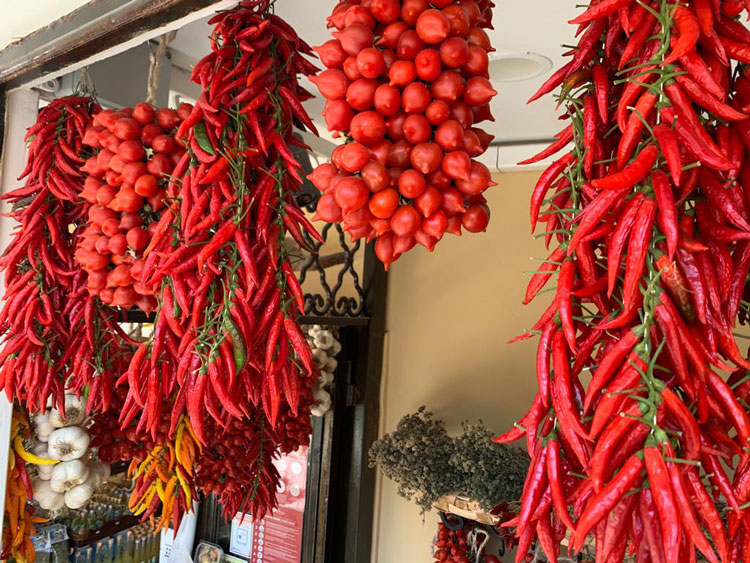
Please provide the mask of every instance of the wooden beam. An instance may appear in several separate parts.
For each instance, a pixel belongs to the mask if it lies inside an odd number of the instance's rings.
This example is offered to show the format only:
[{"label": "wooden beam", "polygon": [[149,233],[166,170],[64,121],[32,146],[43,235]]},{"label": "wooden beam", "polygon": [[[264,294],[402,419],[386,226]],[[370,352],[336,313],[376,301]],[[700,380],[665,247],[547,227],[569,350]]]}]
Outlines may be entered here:
[{"label": "wooden beam", "polygon": [[123,51],[139,43],[153,38],[220,9],[224,9],[236,4],[235,0],[104,0],[93,0],[78,9],[0,50],[0,84],[6,84],[7,89],[31,85],[69,72],[105,56]]}]

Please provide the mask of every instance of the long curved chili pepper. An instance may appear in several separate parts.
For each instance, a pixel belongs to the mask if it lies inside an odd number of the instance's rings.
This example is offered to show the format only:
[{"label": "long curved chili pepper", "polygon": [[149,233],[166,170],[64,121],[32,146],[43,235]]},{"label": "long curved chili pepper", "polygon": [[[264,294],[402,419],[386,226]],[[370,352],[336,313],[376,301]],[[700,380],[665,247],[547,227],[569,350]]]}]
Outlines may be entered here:
[{"label": "long curved chili pepper", "polygon": [[523,304],[529,304],[533,299],[545,285],[551,276],[559,267],[566,254],[564,247],[557,247],[543,262],[539,268],[539,271],[535,272],[529,282],[524,299]]},{"label": "long curved chili pepper", "polygon": [[621,170],[603,178],[594,179],[591,183],[595,188],[605,190],[617,190],[634,186],[646,177],[655,163],[658,156],[658,148],[653,145],[647,145],[635,158],[632,162],[627,165]]},{"label": "long curved chili pepper", "polygon": [[603,1],[588,8],[584,13],[569,21],[570,24],[579,25],[598,19],[602,19],[618,11],[620,8],[628,6],[631,2],[631,0],[603,0]]},{"label": "long curved chili pepper", "polygon": [[631,356],[627,364],[622,367],[619,374],[615,376],[607,387],[605,392],[601,399],[597,404],[594,414],[589,435],[593,440],[597,437],[612,417],[616,415],[628,399],[626,391],[636,388],[640,382],[641,378],[640,372],[630,362],[635,363],[642,372],[645,368],[644,363],[636,357]]},{"label": "long curved chili pepper", "polygon": [[689,98],[702,107],[725,121],[740,121],[748,118],[748,115],[735,109],[729,105],[724,103],[717,99],[693,80],[686,76],[681,75],[674,78]]},{"label": "long curved chili pepper", "polygon": [[668,178],[662,171],[655,171],[652,175],[652,184],[658,208],[657,213],[657,222],[660,228],[666,237],[669,260],[673,258],[676,251],[679,240],[679,230],[674,199],[674,194]]},{"label": "long curved chili pepper", "polygon": [[531,219],[532,233],[538,220],[540,209],[547,192],[551,186],[553,181],[576,159],[573,153],[568,153],[550,165],[542,174],[537,182],[531,197]]},{"label": "long curved chili pepper", "polygon": [[537,378],[539,394],[543,406],[547,407],[549,403],[550,391],[550,353],[552,340],[557,329],[556,325],[553,321],[549,321],[545,326],[543,330],[539,341],[536,360]]},{"label": "long curved chili pepper", "polygon": [[639,331],[633,330],[628,330],[622,338],[611,348],[607,352],[601,360],[593,374],[592,379],[586,391],[584,406],[584,412],[588,412],[591,406],[592,402],[600,391],[605,387],[625,359],[630,353],[640,339]]},{"label": "long curved chili pepper", "polygon": [[672,47],[670,54],[663,61],[662,66],[670,64],[686,54],[694,50],[700,35],[700,29],[698,20],[691,10],[682,6],[677,6],[674,10],[673,15],[679,34],[679,38]]},{"label": "long curved chili pepper", "polygon": [[620,217],[609,243],[609,251],[607,254],[607,295],[611,296],[614,290],[623,251],[634,222],[645,196],[641,193],[637,193],[634,197],[629,200]]},{"label": "long curved chili pepper", "polygon": [[606,486],[589,501],[586,509],[578,520],[576,532],[572,546],[575,553],[579,552],[586,536],[594,526],[609,514],[612,509],[622,498],[627,493],[633,488],[637,486],[642,479],[641,474],[643,467],[643,461],[636,455],[630,457],[621,470]]},{"label": "long curved chili pepper", "polygon": [[644,458],[649,484],[657,510],[661,527],[664,550],[667,560],[676,561],[679,550],[681,531],[679,516],[666,463],[659,449],[655,446],[647,446],[644,450]]},{"label": "long curved chili pepper", "polygon": [[579,420],[578,408],[575,403],[572,393],[572,384],[568,349],[566,345],[564,336],[560,331],[553,336],[552,349],[554,375],[553,386],[553,405],[561,425],[568,433],[572,432],[583,438],[588,439],[588,431]]},{"label": "long curved chili pepper", "polygon": [[682,174],[682,165],[677,137],[674,131],[667,125],[661,123],[653,126],[653,133],[666,160],[670,175],[676,186],[679,188]]},{"label": "long curved chili pepper", "polygon": [[567,504],[563,488],[561,470],[562,472],[560,445],[556,439],[552,438],[547,443],[547,457],[546,464],[547,478],[554,508],[557,515],[571,532],[575,534],[575,526],[571,519],[567,509]]},{"label": "long curved chili pepper", "polygon": [[585,210],[578,217],[580,221],[569,242],[567,252],[568,256],[572,255],[576,249],[580,241],[593,230],[612,208],[616,204],[626,195],[625,190],[605,190],[598,194]]},{"label": "long curved chili pepper", "polygon": [[531,469],[528,474],[521,498],[521,506],[519,514],[519,525],[515,536],[519,537],[523,534],[532,513],[536,510],[547,487],[547,480],[546,461],[548,453],[548,446],[545,445],[537,452]]},{"label": "long curved chili pepper", "polygon": [[718,559],[710,543],[706,538],[699,524],[684,481],[682,474],[675,463],[667,462],[671,486],[679,513],[680,520],[687,533],[690,540],[705,556],[711,563],[718,563]]},{"label": "long curved chili pepper", "polygon": [[560,267],[558,277],[558,283],[555,300],[558,307],[564,336],[571,350],[575,349],[575,338],[576,331],[573,316],[571,291],[572,292],[575,276],[575,262],[570,259],[565,259]]}]

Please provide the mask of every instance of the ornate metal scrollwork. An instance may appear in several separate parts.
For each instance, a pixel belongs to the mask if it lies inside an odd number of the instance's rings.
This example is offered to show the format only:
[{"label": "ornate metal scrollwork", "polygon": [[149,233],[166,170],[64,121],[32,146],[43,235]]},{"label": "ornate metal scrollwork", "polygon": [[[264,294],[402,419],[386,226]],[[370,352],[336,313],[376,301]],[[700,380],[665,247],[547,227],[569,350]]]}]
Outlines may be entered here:
[{"label": "ornate metal scrollwork", "polygon": [[[310,251],[295,266],[300,281],[305,291],[305,315],[310,316],[362,317],[368,314],[365,303],[365,292],[360,281],[365,245],[362,240],[352,241],[343,228],[341,223],[325,225],[320,232],[323,243],[306,236]],[[306,189],[296,197],[299,205],[310,212],[314,211],[319,194]]]}]

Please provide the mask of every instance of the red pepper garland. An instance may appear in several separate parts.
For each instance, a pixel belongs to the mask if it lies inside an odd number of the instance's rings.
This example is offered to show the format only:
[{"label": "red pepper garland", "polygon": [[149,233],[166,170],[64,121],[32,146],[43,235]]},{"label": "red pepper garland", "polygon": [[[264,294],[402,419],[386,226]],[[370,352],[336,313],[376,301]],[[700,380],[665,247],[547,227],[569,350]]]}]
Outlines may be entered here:
[{"label": "red pepper garland", "polygon": [[[233,466],[244,470],[229,476],[239,481],[221,496],[227,516],[242,509],[259,518],[274,505],[278,476],[270,464],[275,456],[307,442],[310,429],[309,414],[314,378],[311,351],[296,319],[304,310],[303,293],[290,264],[285,239],[288,233],[302,246],[307,246],[305,236],[320,238],[293,199],[300,185],[299,166],[288,147],[301,144],[294,138],[292,123],[302,126],[310,121],[299,102],[311,96],[298,85],[296,75],[313,73],[316,69],[301,56],[313,52],[285,22],[270,12],[268,1],[247,1],[212,18],[211,53],[196,64],[191,78],[203,88],[198,101],[175,135],[188,148],[167,186],[168,210],[163,214],[145,251],[142,284],[161,296],[153,338],[140,346],[122,380],[129,388],[120,420],[123,428],[138,420],[137,432],[158,433],[165,417],[169,419],[169,439],[189,426],[206,456],[199,467],[207,467],[217,458],[223,435],[234,436],[238,426],[246,458]],[[147,471],[137,480],[139,506],[149,506],[146,515],[158,504],[158,498],[143,493]],[[178,505],[179,513],[191,507]]]},{"label": "red pepper garland", "polygon": [[493,3],[489,0],[379,0],[366,2],[340,0],[329,19],[329,27],[336,27],[333,39],[316,48],[324,65],[329,69],[312,79],[327,100],[324,113],[328,129],[346,136],[347,143],[334,149],[330,162],[319,166],[309,178],[323,193],[317,205],[317,217],[330,223],[341,222],[352,238],[376,239],[375,252],[385,267],[418,243],[431,251],[445,233],[484,232],[491,216],[482,193],[493,184],[489,169],[475,159],[486,151],[493,137],[475,125],[487,120],[494,121],[488,105],[496,93],[489,81],[488,52],[493,50],[484,28],[490,27]]},{"label": "red pepper garland", "polygon": [[[558,245],[529,284],[524,303],[530,302],[556,273],[557,285],[552,304],[525,338],[541,332],[537,358],[539,391],[529,412],[499,442],[526,438],[532,460],[517,521],[518,561],[523,561],[535,540],[550,560],[556,560],[565,535],[573,553],[592,541],[599,561],[618,562],[635,555],[638,561],[694,561],[696,548],[708,561],[737,561],[750,551],[750,529],[746,523],[750,498],[750,438],[748,360],[739,349],[732,330],[740,313],[747,319],[746,281],[750,267],[750,129],[749,30],[735,18],[747,8],[744,2],[696,1],[687,6],[660,0],[644,3],[627,0],[606,0],[593,4],[570,23],[578,24],[579,42],[567,64],[554,74],[531,99],[561,87],[560,102],[571,122],[551,147],[526,162],[534,162],[552,156],[573,141],[573,149],[548,166],[532,193],[531,225],[543,224],[548,245],[556,238]],[[725,526],[718,506],[719,498],[728,506]],[[584,369],[592,374],[587,389],[581,384]],[[731,60],[743,63],[733,70]]]},{"label": "red pepper garland", "polygon": [[5,333],[3,350],[0,356],[0,388],[4,388],[9,400],[14,398],[30,412],[44,411],[49,399],[63,411],[64,391],[66,387],[79,395],[88,386],[87,410],[106,410],[111,406],[115,374],[127,365],[129,353],[113,314],[94,301],[86,292],[87,274],[76,267],[74,254],[87,209],[78,198],[84,179],[79,169],[88,153],[82,143],[84,132],[91,122],[91,114],[98,109],[91,98],[74,96],[55,100],[40,111],[37,121],[27,132],[29,151],[27,166],[22,175],[26,180],[26,184],[3,197],[13,205],[11,216],[21,224],[0,262],[5,274],[5,290],[0,322]]}]

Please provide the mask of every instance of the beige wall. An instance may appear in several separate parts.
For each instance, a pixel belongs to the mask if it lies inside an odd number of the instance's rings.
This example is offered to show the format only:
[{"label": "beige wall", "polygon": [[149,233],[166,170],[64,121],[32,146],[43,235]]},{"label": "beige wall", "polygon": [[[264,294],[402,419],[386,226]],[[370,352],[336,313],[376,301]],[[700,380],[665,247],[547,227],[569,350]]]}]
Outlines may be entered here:
[{"label": "beige wall", "polygon": [[[411,251],[393,265],[389,279],[387,314],[387,332],[381,403],[381,433],[393,430],[401,417],[424,404],[448,424],[449,432],[457,430],[463,419],[481,419],[497,433],[503,431],[525,412],[533,397],[535,386],[534,364],[535,340],[529,340],[511,345],[505,343],[532,325],[540,315],[549,296],[539,297],[539,302],[525,307],[521,302],[530,271],[537,267],[531,257],[544,257],[543,241],[534,239],[529,235],[528,200],[538,172],[501,173],[494,178],[500,183],[487,193],[492,215],[487,233],[446,236],[431,254],[421,247]],[[427,514],[424,523],[417,506],[398,497],[393,482],[382,478],[376,495],[373,563],[431,562],[429,549],[437,518],[434,512]]]}]

